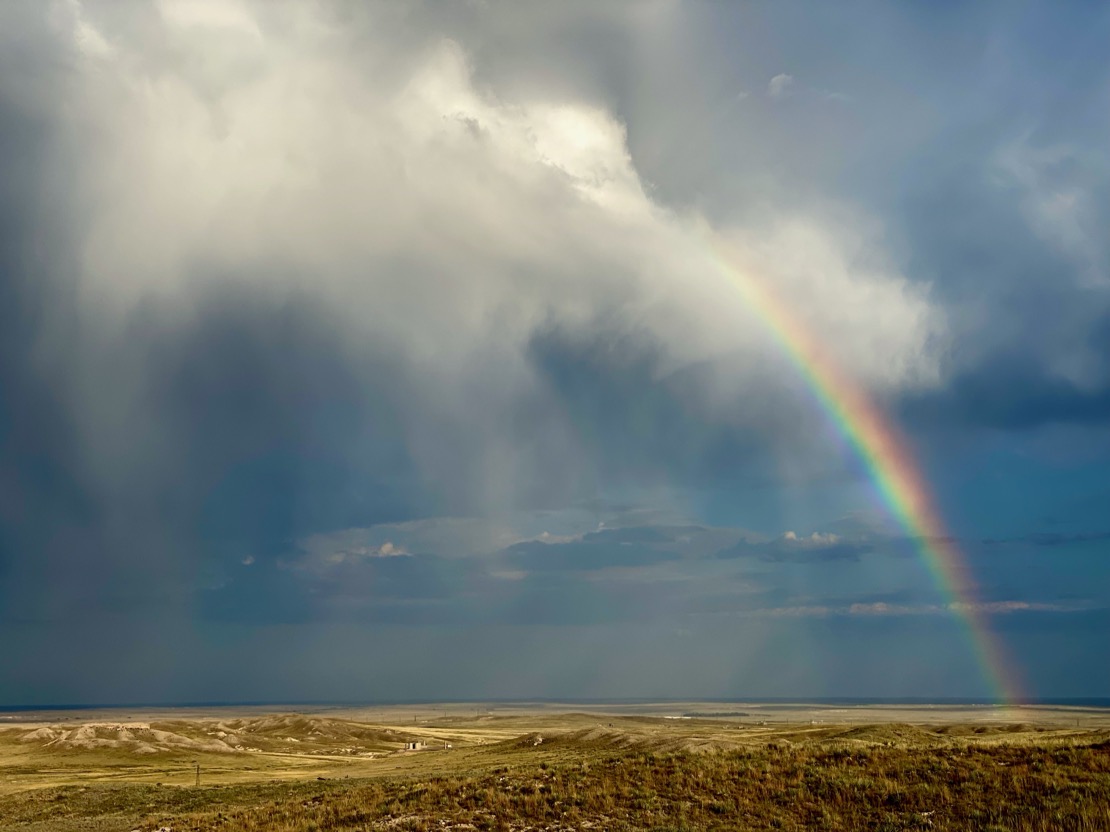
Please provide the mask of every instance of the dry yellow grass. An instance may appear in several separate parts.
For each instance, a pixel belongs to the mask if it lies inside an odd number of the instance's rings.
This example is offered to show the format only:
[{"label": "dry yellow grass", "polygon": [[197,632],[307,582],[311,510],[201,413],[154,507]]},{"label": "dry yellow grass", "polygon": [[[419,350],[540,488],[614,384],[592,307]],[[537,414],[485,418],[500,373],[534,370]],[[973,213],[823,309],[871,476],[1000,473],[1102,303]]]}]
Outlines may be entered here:
[{"label": "dry yellow grass", "polygon": [[[740,717],[667,719],[643,714],[559,713],[547,708],[496,715],[458,708],[456,712],[384,713],[392,722],[365,722],[374,713],[169,715],[115,722],[105,719],[11,726],[0,732],[0,829],[44,830],[235,829],[280,832],[383,829],[961,829],[1029,830],[1110,829],[1110,723],[1101,712],[989,712],[973,723],[957,712],[929,709],[912,722],[830,724],[814,710]],[[428,751],[400,751],[411,738],[429,743]],[[200,762],[202,786],[195,787],[195,761]]]}]

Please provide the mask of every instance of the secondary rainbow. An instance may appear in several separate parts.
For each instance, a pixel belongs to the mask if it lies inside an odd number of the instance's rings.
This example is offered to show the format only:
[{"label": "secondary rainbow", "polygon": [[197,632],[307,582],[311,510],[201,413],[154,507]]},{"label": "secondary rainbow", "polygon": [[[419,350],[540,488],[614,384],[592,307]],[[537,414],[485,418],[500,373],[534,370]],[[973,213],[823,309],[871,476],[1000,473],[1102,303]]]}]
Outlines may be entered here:
[{"label": "secondary rainbow", "polygon": [[1005,703],[1022,702],[1022,685],[999,640],[988,626],[986,615],[989,608],[980,601],[967,562],[946,530],[908,444],[863,390],[840,368],[804,324],[766,282],[733,265],[727,247],[710,231],[703,232],[712,265],[740,292],[745,301],[772,332],[811,389],[817,401],[861,459],[885,505],[916,544],[926,566],[941,589],[950,598],[949,609],[965,621],[985,681],[998,701]]}]

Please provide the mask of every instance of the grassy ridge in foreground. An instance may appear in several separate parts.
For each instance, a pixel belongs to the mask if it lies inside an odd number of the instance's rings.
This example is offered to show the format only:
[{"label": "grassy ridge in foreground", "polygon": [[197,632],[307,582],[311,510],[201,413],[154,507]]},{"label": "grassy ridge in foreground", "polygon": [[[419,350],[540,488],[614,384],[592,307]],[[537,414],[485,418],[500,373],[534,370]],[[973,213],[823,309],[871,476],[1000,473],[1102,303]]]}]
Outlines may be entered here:
[{"label": "grassy ridge in foreground", "polygon": [[1110,741],[1092,743],[970,745],[949,748],[780,746],[705,754],[596,751],[548,761],[527,751],[489,756],[499,765],[480,774],[231,788],[154,790],[140,786],[85,790],[79,796],[66,789],[38,795],[38,812],[24,800],[21,820],[43,819],[30,829],[113,827],[86,822],[98,817],[144,808],[150,812],[138,824],[145,831],[167,826],[175,830],[243,830],[247,832],[324,832],[335,830],[693,829],[864,830],[1110,830]]}]

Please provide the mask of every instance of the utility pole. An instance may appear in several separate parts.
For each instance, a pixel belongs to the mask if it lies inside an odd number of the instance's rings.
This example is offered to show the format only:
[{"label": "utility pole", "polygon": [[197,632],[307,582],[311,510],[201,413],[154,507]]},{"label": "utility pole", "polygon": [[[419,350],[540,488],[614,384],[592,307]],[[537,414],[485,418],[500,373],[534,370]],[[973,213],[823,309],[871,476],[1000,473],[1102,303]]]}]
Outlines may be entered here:
[{"label": "utility pole", "polygon": [[193,761],[196,767],[196,771],[195,784],[199,788],[200,782],[200,765],[199,761]]}]

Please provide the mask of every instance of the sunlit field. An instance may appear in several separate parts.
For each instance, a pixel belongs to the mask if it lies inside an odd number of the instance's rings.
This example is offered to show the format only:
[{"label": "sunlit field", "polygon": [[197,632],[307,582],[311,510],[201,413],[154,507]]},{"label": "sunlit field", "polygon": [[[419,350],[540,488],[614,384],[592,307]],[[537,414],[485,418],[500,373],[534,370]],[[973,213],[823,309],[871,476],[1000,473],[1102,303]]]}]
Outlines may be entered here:
[{"label": "sunlit field", "polygon": [[59,713],[51,720],[9,719],[0,734],[0,828],[15,830],[173,830],[556,829],[923,829],[1064,830],[1110,828],[1110,714],[1093,708],[858,708],[699,705],[692,703],[561,712],[557,707],[455,705],[272,713],[236,709],[219,712]]}]

